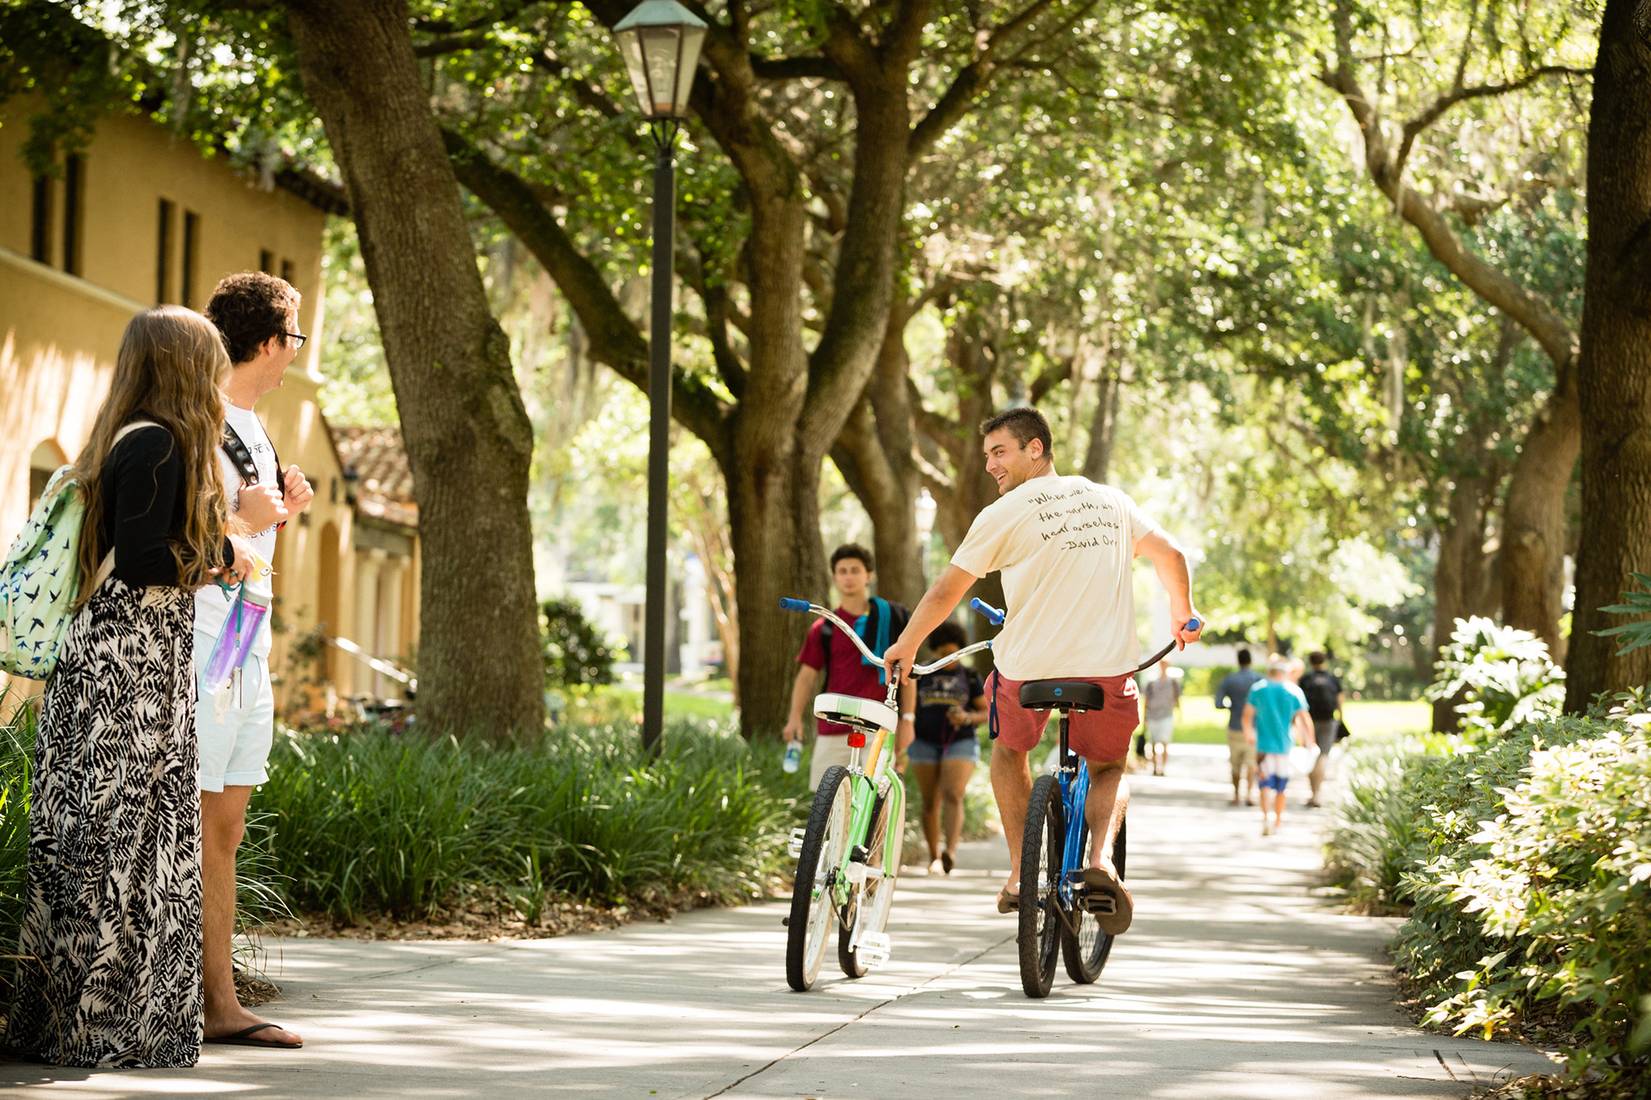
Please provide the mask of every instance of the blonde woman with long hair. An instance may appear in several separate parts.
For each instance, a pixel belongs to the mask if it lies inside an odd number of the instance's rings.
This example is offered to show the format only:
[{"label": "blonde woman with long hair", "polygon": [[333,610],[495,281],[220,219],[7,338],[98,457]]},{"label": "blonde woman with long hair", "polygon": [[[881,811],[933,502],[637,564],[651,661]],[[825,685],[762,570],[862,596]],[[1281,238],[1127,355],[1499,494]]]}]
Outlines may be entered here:
[{"label": "blonde woman with long hair", "polygon": [[[46,688],[39,724],[31,800],[27,896],[8,1039],[20,1052],[60,1066],[181,1067],[197,1062],[202,1036],[200,833],[192,640],[195,590],[223,574],[237,580],[251,568],[246,543],[226,536],[227,510],[216,458],[224,418],[220,387],[230,365],[215,327],[190,309],[161,306],[133,317],[122,338],[111,387],[75,469],[87,502],[78,566],[81,602]],[[99,566],[112,551],[112,572]]]}]

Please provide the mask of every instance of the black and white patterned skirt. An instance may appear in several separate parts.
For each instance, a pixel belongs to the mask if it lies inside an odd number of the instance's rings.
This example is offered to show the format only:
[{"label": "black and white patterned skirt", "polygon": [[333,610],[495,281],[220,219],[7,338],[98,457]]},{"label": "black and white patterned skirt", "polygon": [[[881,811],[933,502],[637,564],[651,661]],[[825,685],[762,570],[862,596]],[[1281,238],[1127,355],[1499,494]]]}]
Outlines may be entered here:
[{"label": "black and white patterned skirt", "polygon": [[157,586],[135,588],[111,577],[72,622],[44,696],[36,749],[31,802],[27,897],[7,1039],[20,1053],[65,1066],[180,1067],[196,1064],[202,1039],[200,824],[192,657],[193,597],[187,589]]}]

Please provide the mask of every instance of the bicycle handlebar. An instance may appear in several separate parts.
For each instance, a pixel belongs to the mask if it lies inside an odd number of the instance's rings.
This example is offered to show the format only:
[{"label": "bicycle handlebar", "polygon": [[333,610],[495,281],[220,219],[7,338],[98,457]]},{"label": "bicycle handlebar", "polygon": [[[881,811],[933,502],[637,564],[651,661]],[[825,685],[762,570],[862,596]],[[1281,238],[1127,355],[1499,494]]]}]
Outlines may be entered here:
[{"label": "bicycle handlebar", "polygon": [[[779,602],[781,609],[801,613],[811,613],[835,623],[850,639],[870,664],[880,668],[886,668],[885,662],[871,652],[857,632],[831,610],[798,598],[782,597]],[[960,649],[928,665],[914,664],[908,673],[915,676],[926,675],[962,658],[991,647],[991,640],[986,640]],[[1003,625],[1005,612],[995,608],[976,596],[971,601],[970,607],[985,616],[995,625]],[[1127,675],[1133,676],[1157,664],[1178,644],[1173,640]],[[1188,630],[1201,630],[1203,622],[1194,616],[1182,628]]]},{"label": "bicycle handlebar", "polygon": [[970,603],[970,607],[984,616],[994,625],[1002,626],[1006,617],[1005,611],[993,607],[980,598],[975,596]]},{"label": "bicycle handlebar", "polygon": [[[834,623],[847,635],[869,663],[878,668],[886,668],[885,662],[873,653],[856,631],[831,610],[801,599],[782,597],[779,602],[782,610],[811,613]],[[961,659],[990,647],[990,639],[960,649],[927,665],[915,664],[908,671],[911,676],[927,675]]]}]

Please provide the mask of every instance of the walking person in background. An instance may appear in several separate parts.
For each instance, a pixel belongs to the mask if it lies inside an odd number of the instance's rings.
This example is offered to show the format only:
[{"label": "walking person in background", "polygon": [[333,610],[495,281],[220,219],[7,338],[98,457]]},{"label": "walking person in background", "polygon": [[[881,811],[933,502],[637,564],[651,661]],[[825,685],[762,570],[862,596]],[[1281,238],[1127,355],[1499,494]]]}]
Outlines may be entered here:
[{"label": "walking person in background", "polygon": [[1307,704],[1299,687],[1288,679],[1290,661],[1274,654],[1269,659],[1267,679],[1250,689],[1244,712],[1245,734],[1256,749],[1261,790],[1262,836],[1272,835],[1281,828],[1285,805],[1285,793],[1291,770],[1290,757],[1292,742],[1307,745],[1313,734],[1307,716]]},{"label": "walking person in background", "polygon": [[1227,738],[1233,795],[1230,804],[1239,805],[1242,784],[1244,805],[1253,806],[1257,778],[1255,747],[1245,733],[1244,714],[1249,691],[1262,677],[1252,669],[1252,654],[1246,647],[1237,651],[1238,669],[1223,678],[1216,693],[1216,707],[1228,711]]},{"label": "walking person in background", "polygon": [[[922,826],[929,853],[929,872],[951,873],[963,829],[965,788],[980,759],[977,727],[988,715],[982,680],[974,670],[954,665],[918,678],[915,738],[909,750],[910,764],[922,798]],[[930,634],[931,661],[943,658],[963,647],[967,639],[961,624],[947,619]]]},{"label": "walking person in background", "polygon": [[1325,777],[1329,755],[1335,744],[1345,699],[1342,683],[1327,670],[1327,654],[1316,650],[1308,656],[1311,670],[1303,676],[1300,686],[1306,700],[1313,727],[1317,753],[1310,775],[1310,797],[1306,806],[1316,808],[1321,805],[1320,794]]},{"label": "walking person in background", "polygon": [[[803,716],[814,696],[822,690],[882,701],[886,695],[886,679],[882,670],[869,664],[851,640],[834,637],[838,627],[823,618],[813,622],[798,657],[789,716],[782,737],[789,743],[803,740]],[[863,641],[878,657],[901,632],[910,615],[903,606],[870,594],[876,571],[871,550],[856,544],[845,544],[834,549],[829,562],[841,602],[836,615],[854,627]],[[810,787],[816,789],[829,766],[849,764],[848,726],[819,719],[810,768]],[[902,759],[914,736],[915,681],[908,679],[900,687],[895,749]]]},{"label": "walking person in background", "polygon": [[1146,728],[1152,756],[1153,775],[1162,777],[1166,771],[1169,745],[1173,737],[1174,723],[1181,696],[1180,676],[1167,659],[1159,663],[1156,677],[1149,680],[1144,687]]},{"label": "walking person in background", "polygon": [[[291,1049],[302,1046],[301,1037],[259,1017],[241,1005],[233,982],[232,945],[236,900],[236,854],[244,833],[246,811],[254,788],[267,780],[266,766],[274,735],[274,699],[268,663],[272,642],[268,615],[259,623],[238,682],[198,701],[204,939],[205,1041]],[[233,367],[225,384],[225,426],[216,457],[227,491],[231,527],[247,536],[259,561],[274,559],[278,526],[307,509],[314,491],[297,466],[281,468],[276,449],[254,409],[258,400],[279,387],[306,338],[296,330],[300,296],[289,283],[259,271],[226,276],[214,290],[204,312],[221,334]],[[229,594],[210,586],[195,596],[194,649],[197,675],[203,670],[232,609]],[[250,602],[270,607],[274,592],[268,572],[247,578],[242,595]]]},{"label": "walking person in background", "polygon": [[35,748],[26,899],[7,1040],[21,1053],[59,1066],[184,1067],[196,1064],[202,1039],[200,805],[197,793],[196,689],[191,660],[195,592],[220,575],[238,581],[252,566],[247,542],[227,536],[227,507],[215,457],[223,427],[222,383],[230,367],[219,334],[205,318],[182,307],[166,306],[139,313],[125,329],[107,396],[74,469],[86,506],[75,577],[81,600],[46,685]]}]

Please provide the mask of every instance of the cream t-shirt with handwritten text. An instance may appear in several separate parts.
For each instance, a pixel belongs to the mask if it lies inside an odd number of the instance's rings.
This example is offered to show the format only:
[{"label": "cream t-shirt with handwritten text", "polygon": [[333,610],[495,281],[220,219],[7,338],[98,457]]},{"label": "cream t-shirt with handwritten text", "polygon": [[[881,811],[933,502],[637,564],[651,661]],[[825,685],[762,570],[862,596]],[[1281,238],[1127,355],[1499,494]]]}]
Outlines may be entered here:
[{"label": "cream t-shirt with handwritten text", "polygon": [[1049,678],[1114,676],[1129,672],[1139,661],[1131,573],[1135,542],[1159,529],[1124,492],[1077,475],[1033,477],[981,510],[952,558],[953,565],[978,578],[1000,569],[1007,605],[1007,621],[993,644],[994,663],[1004,677],[1020,681]]}]

